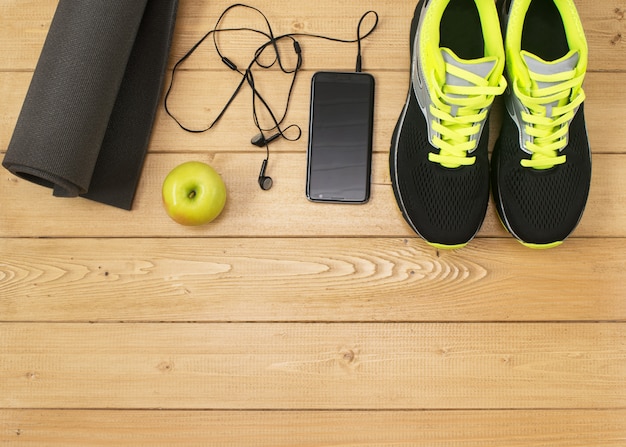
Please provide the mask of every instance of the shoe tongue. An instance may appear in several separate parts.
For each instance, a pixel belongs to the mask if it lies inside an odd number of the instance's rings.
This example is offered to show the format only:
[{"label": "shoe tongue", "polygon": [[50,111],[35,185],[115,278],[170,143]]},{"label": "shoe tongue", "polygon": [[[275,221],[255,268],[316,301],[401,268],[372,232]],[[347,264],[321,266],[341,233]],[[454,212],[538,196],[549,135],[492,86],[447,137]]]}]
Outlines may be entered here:
[{"label": "shoe tongue", "polygon": [[[497,63],[497,57],[486,57],[468,60],[460,58],[451,50],[447,48],[441,48],[441,53],[445,63],[469,72],[482,78],[489,78],[494,70]],[[446,71],[445,78],[445,83],[449,85],[465,87],[476,85],[474,83]],[[458,106],[451,104],[451,115],[456,116],[458,112]],[[463,95],[449,93],[449,97],[459,98],[463,97]]]},{"label": "shoe tongue", "polygon": [[[497,57],[486,57],[468,60],[460,58],[451,50],[447,48],[441,48],[441,53],[445,62],[448,64],[452,65],[474,74],[483,78],[488,78],[495,68],[497,61]],[[446,84],[458,86],[472,86],[473,84],[465,79],[456,76],[450,73],[446,72]]]},{"label": "shoe tongue", "polygon": [[[526,51],[521,52],[523,60],[531,73],[531,79],[533,86],[540,89],[549,88],[563,81],[549,82],[551,81],[541,81],[534,79],[532,73],[540,75],[554,75],[569,72],[575,69],[580,59],[580,53],[576,50],[572,50],[561,58],[551,61],[547,61],[533,54]],[[552,108],[558,106],[558,101],[550,104],[546,104],[546,112],[547,116],[552,116]]]},{"label": "shoe tongue", "polygon": [[[567,72],[574,70],[578,63],[580,58],[579,51],[573,50],[561,58],[553,61],[546,61],[535,55],[526,51],[522,51],[522,57],[530,72],[542,75],[552,75]],[[543,88],[551,86],[558,82],[549,82],[535,81],[538,87]]]}]

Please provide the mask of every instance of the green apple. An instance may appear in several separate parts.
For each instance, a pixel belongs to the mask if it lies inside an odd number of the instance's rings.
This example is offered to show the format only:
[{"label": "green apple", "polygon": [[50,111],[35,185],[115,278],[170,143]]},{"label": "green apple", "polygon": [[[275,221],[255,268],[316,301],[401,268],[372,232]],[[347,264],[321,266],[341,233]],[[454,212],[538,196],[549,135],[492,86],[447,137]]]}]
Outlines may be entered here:
[{"label": "green apple", "polygon": [[211,222],[222,212],[226,201],[226,187],[221,177],[212,167],[205,163],[196,161],[192,161],[178,165],[165,178],[162,188],[162,197],[164,206],[168,214],[173,220],[182,225],[195,226]]}]

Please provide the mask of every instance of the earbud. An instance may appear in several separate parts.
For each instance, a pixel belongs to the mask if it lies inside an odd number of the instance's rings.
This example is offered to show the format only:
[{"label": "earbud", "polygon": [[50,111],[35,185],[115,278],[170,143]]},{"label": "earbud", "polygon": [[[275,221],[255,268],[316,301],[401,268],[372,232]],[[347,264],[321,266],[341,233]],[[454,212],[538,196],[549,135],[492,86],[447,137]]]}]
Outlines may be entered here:
[{"label": "earbud", "polygon": [[279,133],[278,133],[267,138],[262,134],[264,133],[259,133],[251,139],[251,143],[256,146],[261,147],[262,147],[268,144],[278,138],[283,134]]},{"label": "earbud", "polygon": [[[275,134],[267,138],[266,139],[262,132],[261,132],[251,139],[251,143],[256,146],[261,147],[266,147],[267,155],[269,158],[269,151],[268,144],[278,138],[282,136],[281,132]],[[272,188],[273,182],[272,178],[265,175],[265,171],[268,163],[268,158],[265,158],[262,163],[262,164],[258,179],[258,183],[262,190],[268,190]]]},{"label": "earbud", "polygon": [[273,181],[271,177],[265,175],[265,172],[268,160],[264,158],[261,168],[258,179],[259,186],[260,186],[262,190],[268,190],[272,187],[273,183]]}]

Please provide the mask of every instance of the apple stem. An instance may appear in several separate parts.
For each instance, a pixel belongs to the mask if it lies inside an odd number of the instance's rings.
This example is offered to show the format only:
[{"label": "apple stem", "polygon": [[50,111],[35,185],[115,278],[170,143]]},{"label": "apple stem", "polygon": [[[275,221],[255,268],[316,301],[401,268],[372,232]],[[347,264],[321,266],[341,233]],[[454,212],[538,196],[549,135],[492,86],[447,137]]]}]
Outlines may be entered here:
[{"label": "apple stem", "polygon": [[191,199],[195,198],[196,194],[196,192],[197,191],[193,190],[189,193],[188,197]]}]

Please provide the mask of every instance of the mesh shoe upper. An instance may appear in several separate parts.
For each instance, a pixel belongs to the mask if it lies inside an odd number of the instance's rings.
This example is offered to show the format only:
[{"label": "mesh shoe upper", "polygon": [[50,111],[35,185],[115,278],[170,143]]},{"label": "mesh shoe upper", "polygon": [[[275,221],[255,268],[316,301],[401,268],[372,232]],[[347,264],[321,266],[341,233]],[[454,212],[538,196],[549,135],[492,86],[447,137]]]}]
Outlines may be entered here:
[{"label": "mesh shoe upper", "polygon": [[[574,229],[582,216],[588,196],[591,173],[591,159],[584,117],[582,81],[586,70],[587,50],[581,25],[571,0],[542,1],[514,0],[508,17],[506,38],[508,90],[505,99],[507,111],[492,159],[492,183],[496,207],[506,228],[523,243],[533,246],[551,246],[562,242]],[[549,27],[540,41],[536,37],[537,29],[545,30],[548,23]]]},{"label": "mesh shoe upper", "polygon": [[548,170],[537,170],[523,167],[519,161],[529,156],[520,150],[519,129],[510,116],[505,117],[500,137],[496,146],[492,160],[493,190],[496,207],[505,226],[519,239],[525,243],[543,245],[563,241],[575,228],[584,210],[589,189],[591,164],[584,119],[584,113],[582,105],[570,126],[570,136],[568,145],[563,152],[567,153],[567,162]]},{"label": "mesh shoe upper", "polygon": [[417,6],[411,32],[412,70],[411,83],[406,103],[395,130],[390,153],[390,169],[395,195],[404,217],[416,232],[434,246],[457,247],[466,244],[477,232],[484,218],[489,195],[489,169],[487,149],[487,118],[494,96],[503,92],[506,83],[503,77],[504,54],[495,4],[490,0],[421,0]]},{"label": "mesh shoe upper", "polygon": [[434,150],[428,139],[427,126],[416,99],[411,97],[406,113],[414,118],[404,120],[402,129],[398,134],[397,146],[404,149],[397,151],[395,158],[397,172],[394,190],[407,220],[422,237],[432,243],[451,246],[467,243],[473,237],[483,220],[487,205],[489,190],[489,177],[486,139],[481,139],[479,146],[475,152],[476,161],[471,165],[454,169],[446,168],[429,160],[428,155]]}]

